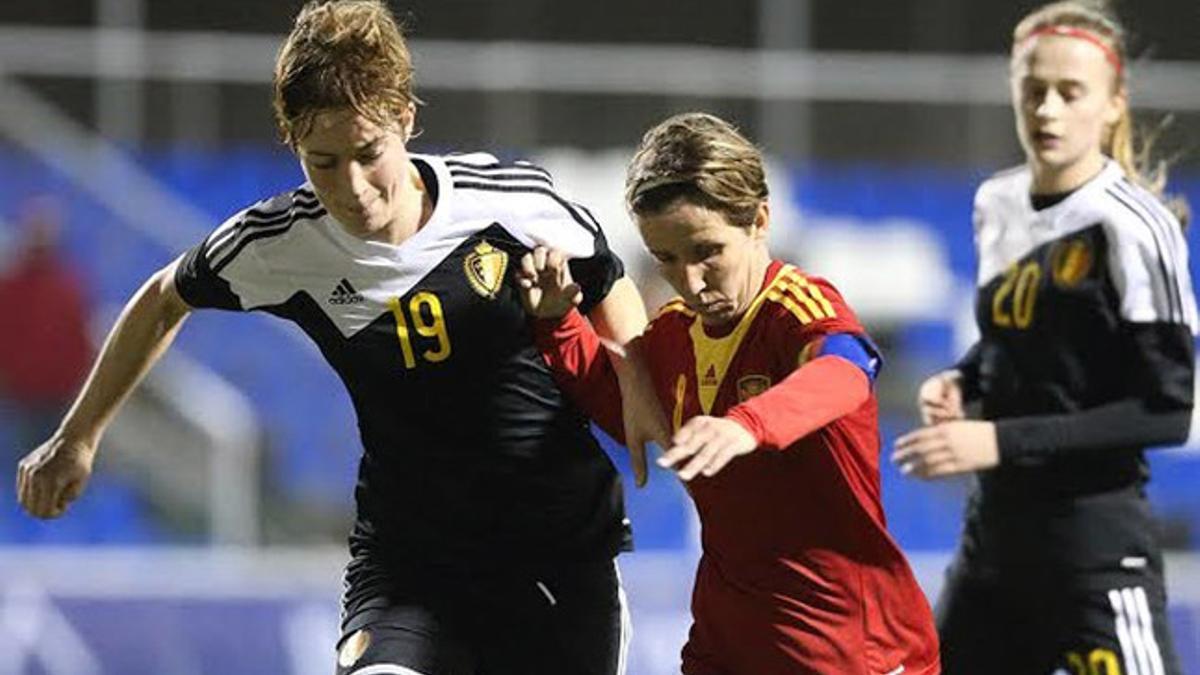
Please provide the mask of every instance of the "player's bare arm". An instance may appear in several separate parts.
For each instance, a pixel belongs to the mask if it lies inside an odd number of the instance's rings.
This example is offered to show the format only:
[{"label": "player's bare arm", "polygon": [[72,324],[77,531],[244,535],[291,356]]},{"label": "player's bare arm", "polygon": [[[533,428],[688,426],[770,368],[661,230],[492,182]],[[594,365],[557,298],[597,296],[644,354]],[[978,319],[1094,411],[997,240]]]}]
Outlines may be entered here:
[{"label": "player's bare arm", "polygon": [[108,336],[78,397],[51,438],[19,461],[17,476],[17,493],[20,503],[31,515],[41,518],[55,518],[62,515],[69,504],[81,494],[89,479],[99,442],[106,428],[125,401],[152,366],[171,344],[190,309],[174,288],[175,261],[151,276],[127,304]]}]

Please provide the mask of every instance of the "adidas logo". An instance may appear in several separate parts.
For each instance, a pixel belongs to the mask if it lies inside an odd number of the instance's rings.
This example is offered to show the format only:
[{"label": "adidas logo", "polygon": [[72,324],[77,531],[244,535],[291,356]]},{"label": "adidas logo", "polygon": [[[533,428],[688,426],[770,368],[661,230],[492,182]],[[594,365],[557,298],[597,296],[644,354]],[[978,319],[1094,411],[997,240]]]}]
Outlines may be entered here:
[{"label": "adidas logo", "polygon": [[366,300],[351,284],[347,279],[343,278],[331,293],[327,301],[329,304],[338,305],[344,305],[360,303]]}]

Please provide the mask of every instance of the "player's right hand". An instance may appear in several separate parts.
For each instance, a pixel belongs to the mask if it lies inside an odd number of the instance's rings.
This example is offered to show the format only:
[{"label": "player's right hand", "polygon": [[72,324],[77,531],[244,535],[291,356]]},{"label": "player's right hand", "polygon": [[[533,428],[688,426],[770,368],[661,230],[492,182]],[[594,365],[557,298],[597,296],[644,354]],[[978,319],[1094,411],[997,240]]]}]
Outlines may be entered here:
[{"label": "player's right hand", "polygon": [[948,370],[936,374],[925,380],[919,388],[918,403],[922,420],[925,425],[932,425],[944,422],[964,419],[965,415],[961,385],[960,384],[961,374],[955,370]]},{"label": "player's right hand", "polygon": [[91,475],[96,451],[96,443],[68,439],[56,433],[52,438],[21,459],[18,465],[16,488],[19,502],[29,514],[38,518],[56,518],[65,513],[68,505],[81,495]]},{"label": "player's right hand", "polygon": [[529,314],[538,318],[560,318],[583,301],[582,288],[572,280],[566,255],[559,250],[538,246],[522,257],[517,279],[523,305]]},{"label": "player's right hand", "polygon": [[672,436],[672,446],[657,460],[660,466],[675,470],[682,480],[689,481],[701,474],[707,477],[712,477],[722,470],[733,458],[753,452],[759,444],[750,432],[738,422],[725,418],[699,415],[690,419]]}]

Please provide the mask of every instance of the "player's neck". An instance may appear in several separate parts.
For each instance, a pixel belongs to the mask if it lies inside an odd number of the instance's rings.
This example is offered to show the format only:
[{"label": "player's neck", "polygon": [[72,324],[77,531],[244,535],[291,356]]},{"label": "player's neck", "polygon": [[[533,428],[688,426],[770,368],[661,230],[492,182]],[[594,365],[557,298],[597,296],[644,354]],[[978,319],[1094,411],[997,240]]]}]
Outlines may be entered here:
[{"label": "player's neck", "polygon": [[398,210],[397,216],[388,230],[384,241],[392,245],[399,245],[412,236],[428,223],[433,214],[434,204],[418,169],[410,163],[410,176],[396,188],[402,193],[397,196]]},{"label": "player's neck", "polygon": [[1063,167],[1052,167],[1032,162],[1030,165],[1033,177],[1031,188],[1031,192],[1036,195],[1067,193],[1075,190],[1091,180],[1103,170],[1107,158],[1101,153],[1095,152],[1070,165]]}]

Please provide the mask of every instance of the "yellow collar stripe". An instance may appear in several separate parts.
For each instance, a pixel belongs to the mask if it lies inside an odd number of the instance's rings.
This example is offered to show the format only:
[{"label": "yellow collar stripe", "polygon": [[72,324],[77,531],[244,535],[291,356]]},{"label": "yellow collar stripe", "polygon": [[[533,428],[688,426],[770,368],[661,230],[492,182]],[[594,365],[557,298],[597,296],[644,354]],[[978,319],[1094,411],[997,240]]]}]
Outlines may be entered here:
[{"label": "yellow collar stripe", "polygon": [[694,312],[688,308],[681,298],[676,298],[663,305],[658,311],[657,316],[662,316],[672,312],[677,312],[685,314],[687,316],[694,316]]},{"label": "yellow collar stripe", "polygon": [[724,337],[716,338],[709,337],[704,331],[702,322],[698,320],[693,322],[689,331],[692,341],[695,360],[697,385],[700,404],[704,414],[710,414],[728,366],[759,311],[772,294],[772,290],[778,288],[784,277],[795,269],[785,264],[770,285],[757,295],[732,332]]}]

